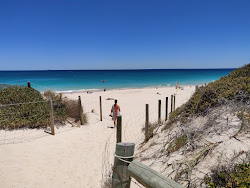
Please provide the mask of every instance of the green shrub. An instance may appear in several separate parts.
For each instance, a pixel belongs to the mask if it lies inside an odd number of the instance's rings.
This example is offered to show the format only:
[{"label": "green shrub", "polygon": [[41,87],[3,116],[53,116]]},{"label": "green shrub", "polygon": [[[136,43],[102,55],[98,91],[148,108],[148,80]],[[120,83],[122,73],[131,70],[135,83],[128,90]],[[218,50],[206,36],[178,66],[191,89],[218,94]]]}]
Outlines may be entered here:
[{"label": "green shrub", "polygon": [[204,179],[206,184],[213,188],[220,187],[232,188],[237,187],[243,188],[250,187],[250,163],[245,163],[247,164],[239,164],[235,166],[221,166],[216,169],[214,169],[212,170],[212,174],[209,176],[205,176],[205,178]]},{"label": "green shrub", "polygon": [[[50,103],[48,100],[44,99],[41,93],[33,88],[17,86],[11,86],[0,90],[0,129],[13,129],[25,127],[32,128],[37,128],[46,127],[50,122]],[[64,103],[57,95],[51,91],[48,91],[46,96],[53,99],[53,109],[55,122],[64,122],[67,118],[65,101]]]},{"label": "green shrub", "polygon": [[188,121],[188,118],[194,115],[198,116],[205,115],[209,108],[213,107],[218,106],[222,103],[224,99],[231,100],[238,100],[249,101],[250,97],[250,64],[249,64],[242,67],[231,72],[228,76],[222,77],[220,79],[205,86],[200,87],[193,95],[187,103],[178,108],[170,114],[168,124],[167,122],[166,128],[170,126],[173,123],[177,121],[184,123]]},{"label": "green shrub", "polygon": [[187,141],[187,135],[183,135],[181,136],[176,138],[176,139],[169,143],[167,150],[167,153],[171,153],[176,151],[180,149],[181,148],[186,145]]},{"label": "green shrub", "polygon": [[5,88],[2,90],[0,90],[0,104],[12,104],[21,103],[32,102],[43,101],[43,98],[40,92],[32,88],[26,87],[16,86],[13,86]]},{"label": "green shrub", "polygon": [[[0,91],[0,129],[11,129],[25,127],[35,128],[36,127],[45,127],[49,124],[50,110],[49,112],[50,107],[48,101],[45,101],[42,96],[39,92],[32,88],[24,87],[14,86],[12,87],[7,87]],[[13,104],[19,104],[17,105],[11,105]]]}]

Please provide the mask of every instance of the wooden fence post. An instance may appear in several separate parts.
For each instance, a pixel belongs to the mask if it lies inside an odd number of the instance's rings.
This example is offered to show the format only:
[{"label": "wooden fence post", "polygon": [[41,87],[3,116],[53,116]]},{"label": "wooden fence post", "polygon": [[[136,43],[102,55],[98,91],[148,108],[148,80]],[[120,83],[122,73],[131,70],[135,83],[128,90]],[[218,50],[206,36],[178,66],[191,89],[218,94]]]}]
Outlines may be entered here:
[{"label": "wooden fence post", "polygon": [[149,104],[146,104],[146,113],[145,128],[145,141],[146,143],[149,139]]},{"label": "wooden fence post", "polygon": [[[127,168],[130,162],[133,161],[133,157],[134,153],[135,145],[134,143],[123,143],[121,142],[116,144],[115,158],[114,163],[112,179],[112,188],[130,188],[130,185],[131,181],[128,175]],[[124,162],[127,161],[129,162]]]},{"label": "wooden fence post", "polygon": [[145,165],[138,161],[134,160],[129,165],[127,169],[128,175],[134,178],[140,183],[144,186],[148,188],[183,188],[183,186],[174,181],[169,178],[164,176],[158,172]]},{"label": "wooden fence post", "polygon": [[59,93],[59,97],[61,101],[62,99],[62,93]]},{"label": "wooden fence post", "polygon": [[195,85],[195,93],[198,89],[198,85]]},{"label": "wooden fence post", "polygon": [[171,114],[173,110],[173,95],[171,95]]},{"label": "wooden fence post", "polygon": [[101,95],[100,98],[100,121],[102,121],[102,104]]},{"label": "wooden fence post", "polygon": [[121,116],[117,116],[117,143],[122,142],[122,116],[120,115]]},{"label": "wooden fence post", "polygon": [[28,80],[27,85],[30,89],[31,85],[30,80],[29,82]]},{"label": "wooden fence post", "polygon": [[50,100],[50,120],[51,134],[54,135],[55,135],[54,125],[54,121],[53,108],[53,103],[51,98]]},{"label": "wooden fence post", "polygon": [[158,124],[161,124],[161,100],[158,100]]},{"label": "wooden fence post", "polygon": [[83,110],[81,102],[81,98],[82,97],[78,96],[79,110],[80,124],[83,125]]},{"label": "wooden fence post", "polygon": [[168,117],[168,97],[166,97],[166,112],[165,121],[167,121]]},{"label": "wooden fence post", "polygon": [[175,93],[174,95],[174,102],[173,111],[175,111],[176,99]]}]

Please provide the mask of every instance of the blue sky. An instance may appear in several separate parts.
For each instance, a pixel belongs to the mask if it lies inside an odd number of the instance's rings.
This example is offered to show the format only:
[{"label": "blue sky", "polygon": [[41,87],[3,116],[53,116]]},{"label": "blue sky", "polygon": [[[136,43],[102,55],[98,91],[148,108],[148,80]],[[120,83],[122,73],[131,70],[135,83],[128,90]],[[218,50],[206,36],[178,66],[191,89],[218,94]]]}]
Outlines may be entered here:
[{"label": "blue sky", "polygon": [[235,68],[250,62],[250,0],[136,0],[48,0],[19,0],[15,1],[9,0],[0,0],[0,70],[36,70],[59,69],[119,69],[186,68]]}]

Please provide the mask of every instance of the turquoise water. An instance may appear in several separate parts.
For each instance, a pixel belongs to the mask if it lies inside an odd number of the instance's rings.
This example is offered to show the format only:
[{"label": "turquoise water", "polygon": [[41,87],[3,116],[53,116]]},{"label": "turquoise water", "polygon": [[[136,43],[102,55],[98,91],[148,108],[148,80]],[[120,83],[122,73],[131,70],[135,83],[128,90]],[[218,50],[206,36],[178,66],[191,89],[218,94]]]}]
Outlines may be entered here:
[{"label": "turquoise water", "polygon": [[[220,78],[220,77],[228,75],[233,69],[163,69],[161,70],[75,70],[41,71],[0,71],[0,84],[4,84],[27,85],[27,81],[31,82],[32,87],[40,91],[44,91],[50,89],[58,91],[88,90],[91,89],[105,89],[132,88],[153,87],[174,86],[178,80],[179,85],[195,85],[207,83],[214,81]],[[105,79],[105,83],[101,81]]]}]

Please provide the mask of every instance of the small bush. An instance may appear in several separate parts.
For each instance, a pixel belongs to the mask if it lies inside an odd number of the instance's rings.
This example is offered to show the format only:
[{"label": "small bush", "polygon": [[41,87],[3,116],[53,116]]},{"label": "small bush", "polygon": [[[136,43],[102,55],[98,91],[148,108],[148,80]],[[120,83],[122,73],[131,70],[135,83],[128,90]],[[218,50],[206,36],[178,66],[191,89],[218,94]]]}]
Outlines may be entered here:
[{"label": "small bush", "polygon": [[[79,121],[80,121],[80,110],[78,101],[74,100],[67,100],[67,99],[63,102],[65,102],[66,108],[66,113],[68,117],[73,118],[75,123]],[[83,117],[83,122],[84,124],[87,123],[87,119],[86,114],[83,113],[82,115]]]},{"label": "small bush", "polygon": [[186,146],[187,140],[187,135],[182,135],[184,136],[177,137],[176,139],[169,143],[167,150],[167,153],[172,153],[178,150],[184,146],[185,144]]},{"label": "small bush", "polygon": [[56,94],[54,91],[50,90],[46,91],[45,90],[44,94],[43,94],[46,99],[52,99],[53,101],[56,100],[60,100],[60,98],[61,100],[60,95]]},{"label": "small bush", "polygon": [[[42,96],[39,92],[32,88],[15,86],[13,87],[7,87],[0,91],[0,104],[3,106],[0,106],[0,129],[12,129],[25,127],[34,128],[42,127],[46,127],[49,123],[50,112],[49,111],[50,107],[48,102],[44,100]],[[13,104],[18,104],[19,105],[10,105]]]},{"label": "small bush", "polygon": [[[44,99],[40,92],[32,88],[26,87],[12,86],[14,87],[8,87],[0,90],[0,129],[14,129],[26,127],[27,128],[36,128],[47,127],[50,123],[50,103],[47,99],[53,99],[53,106],[54,118],[56,123],[63,123],[66,121],[67,117],[71,117],[75,119],[75,121],[79,121],[79,106],[77,102],[73,102],[65,99],[61,100],[59,95],[58,95],[52,91],[46,91],[44,94]],[[84,122],[88,122],[85,113],[83,117]]]},{"label": "small bush", "polygon": [[[81,111],[79,104],[77,100],[70,100],[66,98],[61,99],[60,95],[50,90],[44,92],[44,97],[48,99],[52,99],[53,100],[53,104],[54,112],[56,113],[57,121],[61,122],[65,121],[67,117],[73,118],[75,123],[79,121],[80,121],[80,109]],[[82,112],[83,123],[87,123],[87,119],[86,114],[85,114]]]},{"label": "small bush", "polygon": [[205,183],[211,187],[225,187],[230,188],[239,187],[243,188],[250,187],[250,163],[245,163],[247,164],[240,164],[232,166],[220,166],[212,170],[211,176],[206,176],[204,180],[205,180]]}]

